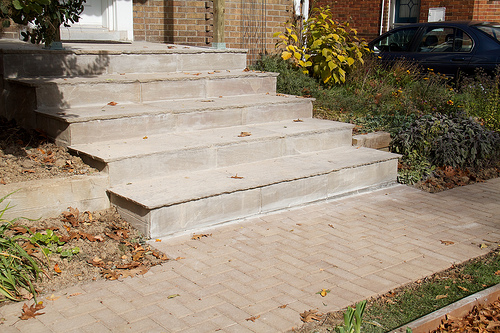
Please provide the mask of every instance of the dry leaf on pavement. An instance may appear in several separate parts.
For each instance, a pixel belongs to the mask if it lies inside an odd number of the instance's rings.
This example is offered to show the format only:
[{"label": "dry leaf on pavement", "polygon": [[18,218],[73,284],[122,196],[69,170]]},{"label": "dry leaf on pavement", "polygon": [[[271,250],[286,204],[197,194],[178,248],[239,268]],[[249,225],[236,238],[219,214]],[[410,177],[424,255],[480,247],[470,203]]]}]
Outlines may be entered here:
[{"label": "dry leaf on pavement", "polygon": [[193,234],[192,238],[190,239],[195,240],[199,240],[203,237],[209,237],[213,235],[211,234]]},{"label": "dry leaf on pavement", "polygon": [[319,313],[316,312],[319,310],[308,310],[310,311],[305,311],[302,313],[300,314],[302,322],[311,322],[314,320],[318,321],[322,319],[323,314]]},{"label": "dry leaf on pavement", "polygon": [[43,313],[37,313],[37,312],[45,307],[42,302],[38,302],[40,303],[35,303],[30,306],[27,305],[27,303],[24,304],[22,309],[22,313],[20,317],[18,317],[22,320],[27,320],[33,318],[35,318],[35,316],[45,314]]},{"label": "dry leaf on pavement", "polygon": [[241,132],[239,136],[238,134],[238,137],[242,137],[251,136],[251,133],[249,132]]},{"label": "dry leaf on pavement", "polygon": [[256,319],[260,318],[260,315],[256,315],[258,316],[253,316],[249,318],[246,319],[246,321],[250,321],[255,322]]},{"label": "dry leaf on pavement", "polygon": [[454,244],[454,243],[455,242],[451,241],[440,240],[442,244],[446,245],[446,246]]}]

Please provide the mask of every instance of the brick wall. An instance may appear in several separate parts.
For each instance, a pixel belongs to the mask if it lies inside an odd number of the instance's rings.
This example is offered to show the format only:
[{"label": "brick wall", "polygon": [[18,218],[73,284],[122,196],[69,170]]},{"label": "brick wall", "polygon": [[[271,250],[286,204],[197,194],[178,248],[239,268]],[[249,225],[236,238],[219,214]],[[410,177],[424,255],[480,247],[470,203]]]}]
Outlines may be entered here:
[{"label": "brick wall", "polygon": [[[162,42],[196,46],[211,46],[213,37],[213,1],[134,0],[134,39],[155,42]],[[291,18],[293,5],[293,0],[225,0],[225,43],[228,48],[244,48],[249,50],[249,61],[255,61],[261,53],[274,51],[274,45],[277,39],[272,36],[274,32],[282,30],[282,24]]]},{"label": "brick wall", "polygon": [[[364,38],[368,41],[379,35],[380,27],[380,22],[382,7],[382,0],[367,0],[363,1],[355,0],[319,0],[314,2],[316,8],[329,6],[335,19],[341,22],[349,22],[358,32],[359,37]],[[385,1],[383,31],[387,31],[386,22],[387,24],[388,1]]]},{"label": "brick wall", "polygon": [[500,1],[484,0],[476,0],[474,7],[473,20],[483,21],[496,22],[500,22]]},{"label": "brick wall", "polygon": [[428,22],[428,16],[429,8],[442,7],[446,7],[445,17],[445,21],[460,20],[473,20],[474,4],[475,0],[421,0],[420,17],[420,22]]}]

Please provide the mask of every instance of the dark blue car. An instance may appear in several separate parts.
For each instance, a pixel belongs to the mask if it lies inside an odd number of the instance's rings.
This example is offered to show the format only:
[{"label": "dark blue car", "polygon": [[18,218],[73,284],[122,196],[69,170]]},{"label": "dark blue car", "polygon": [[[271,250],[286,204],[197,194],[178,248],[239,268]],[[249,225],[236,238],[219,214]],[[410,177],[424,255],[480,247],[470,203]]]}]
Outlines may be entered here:
[{"label": "dark blue car", "polygon": [[381,58],[383,62],[390,63],[402,58],[418,62],[423,68],[430,68],[437,72],[450,76],[454,76],[460,71],[471,75],[477,67],[481,67],[490,72],[494,70],[496,66],[500,64],[500,24],[480,22],[449,22],[418,23],[406,25],[392,30],[369,42],[370,49]]}]

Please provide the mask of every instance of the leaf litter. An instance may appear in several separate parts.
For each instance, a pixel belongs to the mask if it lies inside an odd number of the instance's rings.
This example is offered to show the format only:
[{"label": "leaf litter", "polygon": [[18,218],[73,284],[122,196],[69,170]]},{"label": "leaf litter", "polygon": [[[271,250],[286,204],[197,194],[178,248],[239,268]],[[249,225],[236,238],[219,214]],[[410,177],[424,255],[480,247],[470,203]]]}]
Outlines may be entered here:
[{"label": "leaf litter", "polygon": [[[59,246],[61,251],[78,247],[80,251],[68,257],[62,257],[56,250],[48,254],[49,266],[43,273],[41,281],[34,282],[37,293],[49,295],[59,290],[67,287],[102,279],[117,280],[144,274],[153,266],[163,263],[169,259],[165,254],[149,245],[141,234],[120,217],[115,208],[92,212],[81,213],[75,208],[70,208],[56,217],[33,221],[21,219],[7,232],[9,236],[21,236],[30,237],[28,230],[32,233],[39,232],[43,234],[48,230],[52,230],[64,244]],[[29,240],[20,240],[20,244],[29,254],[40,262],[47,264],[47,259],[38,246],[34,246]]]}]

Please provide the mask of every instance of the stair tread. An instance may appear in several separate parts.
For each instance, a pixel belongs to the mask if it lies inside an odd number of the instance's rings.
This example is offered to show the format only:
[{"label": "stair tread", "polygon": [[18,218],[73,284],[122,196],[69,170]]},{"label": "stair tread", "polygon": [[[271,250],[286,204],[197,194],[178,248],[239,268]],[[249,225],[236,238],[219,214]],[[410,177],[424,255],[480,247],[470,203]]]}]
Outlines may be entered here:
[{"label": "stair tread", "polygon": [[[348,131],[352,130],[353,125],[345,123],[323,120],[312,118],[298,120],[288,120],[265,123],[217,128],[203,130],[152,135],[133,138],[85,144],[73,145],[69,147],[71,150],[91,156],[96,159],[107,163],[122,159],[185,149],[200,149],[212,147],[246,143],[253,141],[266,140],[273,140],[284,137],[343,130]],[[239,136],[243,132],[249,133],[249,136]]]},{"label": "stair tread", "polygon": [[350,147],[340,147],[334,149],[283,157],[208,170],[194,172],[150,179],[146,181],[133,182],[123,185],[112,187],[109,191],[118,196],[126,198],[148,209],[154,209],[223,194],[263,187],[273,184],[301,179],[345,169],[396,159],[400,155],[371,149]]},{"label": "stair tread", "polygon": [[159,101],[143,103],[119,103],[115,105],[91,106],[74,107],[69,109],[49,108],[36,109],[36,113],[63,120],[68,123],[86,122],[87,121],[112,119],[169,113],[181,113],[197,111],[244,107],[252,105],[266,105],[280,103],[292,103],[306,99],[304,98],[290,95],[259,94],[255,95],[224,96],[220,98],[200,99],[188,99],[164,101]]},{"label": "stair tread", "polygon": [[10,78],[7,80],[22,83],[29,86],[37,86],[43,84],[72,85],[110,83],[131,83],[138,82],[143,83],[148,82],[174,80],[191,80],[214,79],[239,78],[244,77],[273,77],[278,76],[278,73],[254,71],[242,70],[217,70],[213,71],[192,71],[178,72],[156,73],[124,73],[83,76],[61,77],[32,77]]}]

